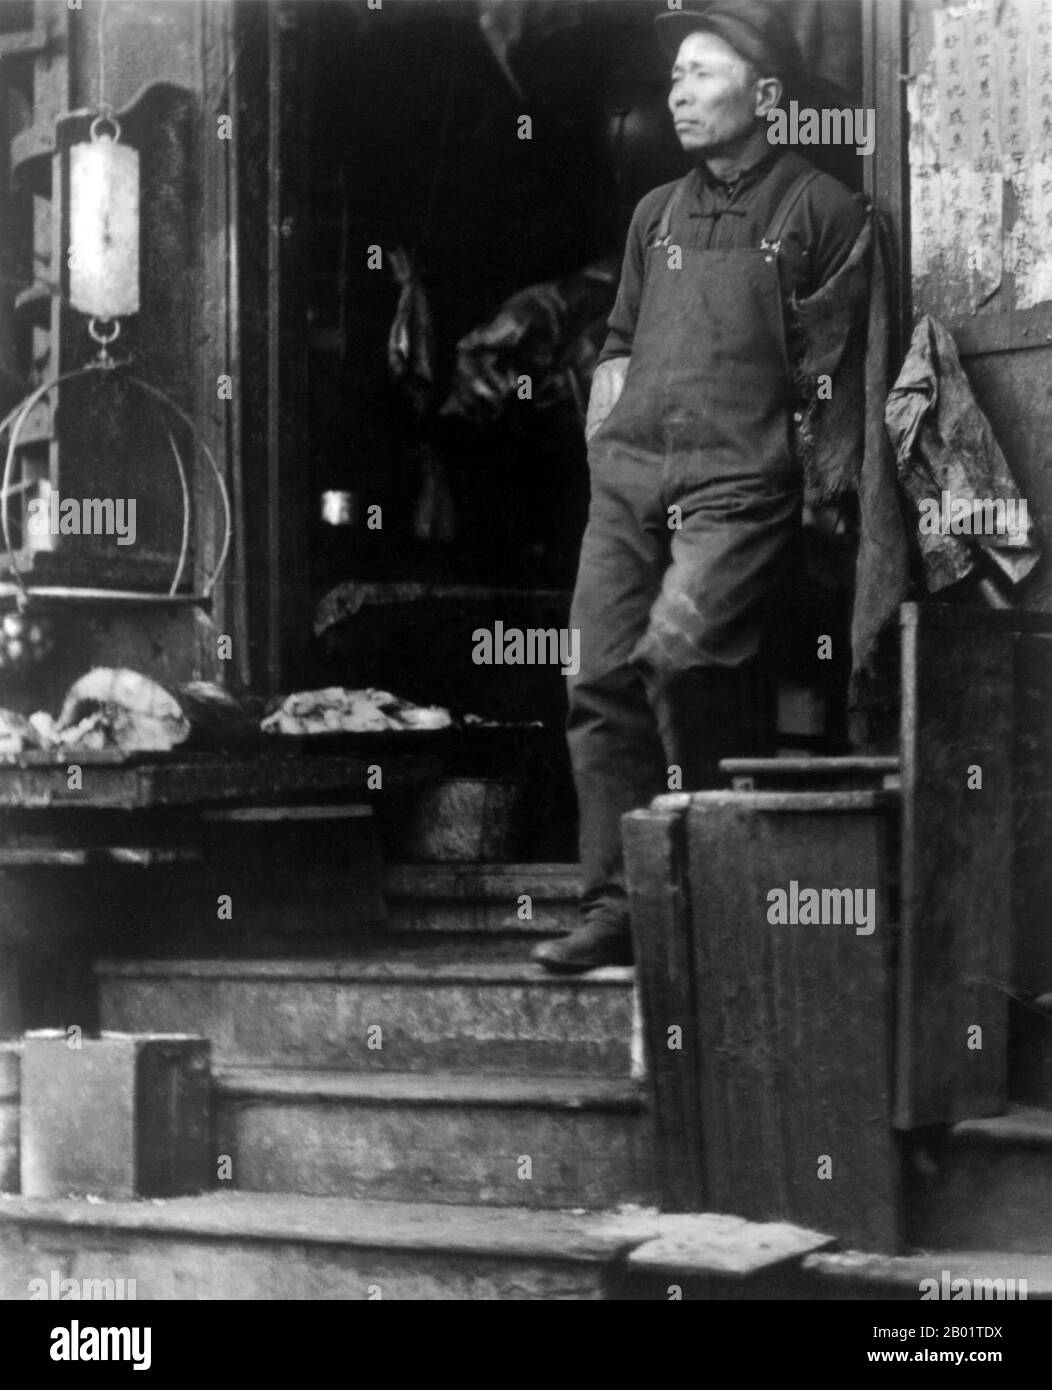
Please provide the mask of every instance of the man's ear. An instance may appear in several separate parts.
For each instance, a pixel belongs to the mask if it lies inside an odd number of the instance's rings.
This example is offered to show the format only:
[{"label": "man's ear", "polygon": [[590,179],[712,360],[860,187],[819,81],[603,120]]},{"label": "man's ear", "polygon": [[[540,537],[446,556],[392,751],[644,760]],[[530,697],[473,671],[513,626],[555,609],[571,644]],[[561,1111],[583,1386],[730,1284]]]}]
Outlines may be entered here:
[{"label": "man's ear", "polygon": [[755,90],[755,116],[765,118],[770,111],[778,107],[783,95],[783,87],[780,79],[773,77],[764,77],[757,80]]}]

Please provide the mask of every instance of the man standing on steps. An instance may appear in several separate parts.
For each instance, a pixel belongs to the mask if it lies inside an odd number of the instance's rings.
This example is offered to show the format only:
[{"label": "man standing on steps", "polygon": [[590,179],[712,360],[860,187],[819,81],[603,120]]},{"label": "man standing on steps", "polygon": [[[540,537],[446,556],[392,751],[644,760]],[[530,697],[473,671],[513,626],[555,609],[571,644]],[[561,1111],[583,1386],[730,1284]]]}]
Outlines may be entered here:
[{"label": "man standing on steps", "polygon": [[569,936],[538,946],[533,958],[549,970],[573,972],[632,960],[621,843],[620,817],[675,785],[690,791],[715,784],[719,759],[749,751],[741,679],[758,654],[771,601],[801,523],[802,473],[790,443],[794,367],[800,355],[792,304],[816,292],[847,260],[867,218],[863,201],[795,153],[770,144],[768,113],[802,91],[802,57],[775,0],[719,0],[701,10],[671,12],[655,22],[673,66],[669,104],[679,141],[697,162],[686,178],[651,191],[636,208],[629,231],[618,295],[594,380],[586,424],[592,496],[570,621],[581,632],[581,669],[569,682],[568,738],[578,798],[583,877],[582,924]]}]

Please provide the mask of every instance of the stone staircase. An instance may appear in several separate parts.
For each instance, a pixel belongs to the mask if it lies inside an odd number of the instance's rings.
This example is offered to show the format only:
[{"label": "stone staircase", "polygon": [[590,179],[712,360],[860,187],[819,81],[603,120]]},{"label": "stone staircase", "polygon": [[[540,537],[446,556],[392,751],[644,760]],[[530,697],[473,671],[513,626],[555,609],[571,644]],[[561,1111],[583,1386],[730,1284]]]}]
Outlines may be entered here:
[{"label": "stone staircase", "polygon": [[[165,1202],[5,1201],[8,1272],[17,1291],[22,1273],[53,1255],[65,1267],[121,1263],[144,1297],[368,1297],[370,1285],[393,1297],[595,1297],[625,1245],[639,1239],[638,1212],[616,1217],[591,1215],[651,1203],[652,1143],[637,1061],[633,1063],[633,971],[614,967],[581,979],[550,977],[527,962],[538,936],[571,926],[578,883],[573,866],[399,867],[387,879],[390,921],[383,932],[341,937],[227,935],[194,939],[194,957],[112,958],[98,962],[99,1022],[105,1031],[201,1034],[212,1043],[216,1194]],[[529,918],[521,920],[521,896],[531,898]]]},{"label": "stone staircase", "polygon": [[[612,968],[581,977],[546,976],[526,960],[533,940],[572,925],[577,882],[571,865],[397,866],[386,877],[390,919],[383,933],[332,935],[196,936],[186,956],[169,940],[153,959],[114,957],[98,962],[99,1017],[105,1030],[200,1033],[212,1042],[217,1180],[215,1193],[162,1201],[0,1198],[0,1299],[25,1298],[30,1278],[135,1278],[140,1299],[885,1299],[918,1300],[920,1279],[1027,1280],[1028,1299],[1052,1298],[1052,1112],[1033,1106],[912,1141],[905,1147],[907,1255],[838,1251],[833,1235],[722,1215],[663,1215],[656,1212],[651,1120],[645,1100],[631,969]],[[522,895],[531,898],[531,917],[519,917]]]},{"label": "stone staircase", "polygon": [[212,1039],[217,1152],[230,1156],[235,1190],[511,1206],[599,1209],[648,1201],[651,1148],[640,1085],[630,1074],[632,971],[613,968],[576,981],[545,976],[526,961],[528,942],[394,933],[360,940],[340,956],[230,960],[105,961],[99,965],[102,1026],[119,1031],[191,1032]]},{"label": "stone staircase", "polygon": [[960,1122],[937,1138],[914,1146],[907,1172],[908,1240],[919,1248],[979,1247],[1052,1256],[1052,1110],[1017,1105],[1001,1116]]}]

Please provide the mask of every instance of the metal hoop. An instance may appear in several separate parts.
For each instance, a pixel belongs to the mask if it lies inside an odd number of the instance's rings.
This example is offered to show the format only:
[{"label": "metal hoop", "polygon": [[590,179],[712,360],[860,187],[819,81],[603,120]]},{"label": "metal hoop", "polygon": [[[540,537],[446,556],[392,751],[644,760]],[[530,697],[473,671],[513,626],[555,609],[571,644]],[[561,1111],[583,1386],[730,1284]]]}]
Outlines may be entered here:
[{"label": "metal hoop", "polygon": [[[90,337],[104,349],[116,340],[120,335],[122,326],[118,318],[106,319],[92,316],[88,323],[87,328]],[[107,324],[112,325],[112,332],[105,334],[101,331],[102,326]]]},{"label": "metal hoop", "polygon": [[121,137],[121,126],[119,122],[113,115],[108,105],[104,105],[99,115],[94,118],[89,129],[90,138],[94,142],[98,142],[100,138],[99,133],[99,127],[106,123],[112,127],[114,133],[111,138],[115,142],[119,142]]},{"label": "metal hoop", "polygon": [[[16,565],[14,549],[11,538],[8,502],[18,441],[30,412],[40,399],[63,382],[101,372],[110,376],[122,366],[107,360],[99,360],[61,374],[38,387],[0,423],[0,438],[9,428],[11,432],[0,487],[0,523],[11,574],[24,602],[27,597],[26,587]],[[233,532],[232,511],[228,489],[216,459],[195,422],[167,393],[139,378],[127,374],[125,381],[165,405],[187,427],[211,468],[221,499],[224,515],[224,538],[214,570],[203,585],[202,598],[210,598],[228,559]],[[183,499],[183,525],[181,547],[176,571],[168,591],[168,597],[175,597],[184,572],[189,548],[190,516],[190,493],[186,470],[170,430],[166,430],[180,480]]]}]

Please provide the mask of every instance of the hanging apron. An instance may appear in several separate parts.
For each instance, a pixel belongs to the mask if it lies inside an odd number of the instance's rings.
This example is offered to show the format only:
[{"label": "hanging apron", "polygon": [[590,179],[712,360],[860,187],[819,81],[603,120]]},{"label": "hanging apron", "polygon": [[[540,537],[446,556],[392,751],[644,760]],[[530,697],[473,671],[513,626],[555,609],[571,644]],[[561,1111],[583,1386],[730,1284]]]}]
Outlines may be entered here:
[{"label": "hanging apron", "polygon": [[[672,559],[634,659],[687,668],[698,665],[738,666],[758,651],[768,602],[788,547],[799,531],[801,474],[790,445],[790,377],[777,258],[782,232],[795,203],[819,171],[809,167],[790,185],[759,248],[715,251],[675,246],[670,238],[671,219],[686,193],[685,180],[674,190],[646,256],[643,290],[630,363],[620,398],[588,446],[593,487],[619,492],[630,502],[640,526],[668,528]],[[671,507],[679,507],[678,524],[670,526]],[[638,516],[642,496],[647,498],[646,516]]]}]

